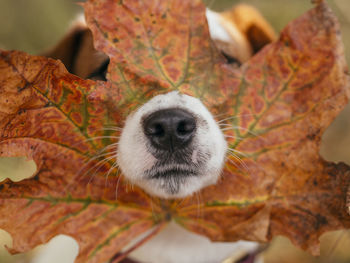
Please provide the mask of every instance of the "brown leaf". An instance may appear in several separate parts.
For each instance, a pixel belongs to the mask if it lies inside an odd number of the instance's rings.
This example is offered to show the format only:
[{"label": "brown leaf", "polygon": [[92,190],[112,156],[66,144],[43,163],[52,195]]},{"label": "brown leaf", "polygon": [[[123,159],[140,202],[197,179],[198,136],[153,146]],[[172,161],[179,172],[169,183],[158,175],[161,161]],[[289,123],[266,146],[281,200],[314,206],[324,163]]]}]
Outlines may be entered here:
[{"label": "brown leaf", "polygon": [[[134,1],[90,0],[85,6],[87,19],[94,35],[96,47],[111,57],[107,83],[82,80],[69,74],[59,62],[18,52],[0,52],[0,156],[26,156],[37,163],[37,172],[33,177],[16,183],[6,180],[0,184],[0,226],[12,235],[14,242],[11,252],[24,252],[58,234],[68,234],[79,242],[80,250],[77,262],[104,262],[110,259],[132,239],[155,225],[173,218],[186,228],[216,240],[233,241],[243,239],[266,242],[276,235],[282,234],[289,237],[293,243],[314,254],[318,254],[318,238],[324,232],[350,226],[350,217],[347,213],[346,198],[350,174],[348,165],[327,163],[318,154],[321,135],[348,101],[349,85],[338,23],[324,2],[288,25],[278,41],[265,48],[238,70],[230,67],[212,45],[205,20],[204,7],[199,1]],[[136,187],[131,190],[114,165],[114,152],[120,130],[112,127],[120,127],[128,114],[153,96],[175,90],[200,98],[213,114],[223,113],[233,117],[224,122],[231,128],[225,131],[231,150],[220,183],[202,190],[199,195],[182,200],[160,200],[149,196]]]},{"label": "brown leaf", "polygon": [[[233,129],[230,135],[235,136],[230,142],[234,153],[237,157],[231,156],[231,161],[227,162],[224,179],[219,184],[202,191],[202,226],[188,221],[197,217],[196,209],[188,209],[180,215],[189,228],[217,240],[245,239],[267,241],[276,235],[282,234],[289,237],[293,243],[315,254],[319,252],[319,236],[326,231],[349,227],[349,217],[346,213],[345,204],[345,197],[349,181],[349,167],[344,164],[334,164],[323,161],[319,155],[320,136],[348,101],[349,81],[339,34],[339,27],[333,15],[324,3],[289,24],[281,34],[279,41],[266,48],[242,67],[240,87],[236,96],[226,102],[226,106],[231,102],[231,107],[235,109],[234,116],[241,116],[231,122]],[[258,235],[255,229],[255,224],[260,224]],[[249,224],[241,224],[250,220]]]}]

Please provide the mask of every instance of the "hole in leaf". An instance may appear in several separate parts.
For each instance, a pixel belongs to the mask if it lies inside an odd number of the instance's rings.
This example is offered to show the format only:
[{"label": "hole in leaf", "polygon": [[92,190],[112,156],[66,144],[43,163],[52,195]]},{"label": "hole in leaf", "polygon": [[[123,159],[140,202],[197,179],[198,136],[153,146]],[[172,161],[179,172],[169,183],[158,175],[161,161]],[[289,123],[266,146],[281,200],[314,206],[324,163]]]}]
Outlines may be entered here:
[{"label": "hole in leaf", "polygon": [[29,252],[12,255],[8,252],[5,246],[12,247],[13,241],[12,237],[7,231],[0,229],[0,262],[3,263],[26,262],[37,263],[74,263],[79,251],[79,246],[75,239],[69,236],[65,235],[58,235],[51,239],[48,243],[38,246]]},{"label": "hole in leaf", "polygon": [[337,231],[331,231],[323,234],[320,238],[320,256],[314,257],[309,253],[298,248],[293,245],[290,240],[282,236],[278,236],[273,239],[268,248],[263,254],[265,262],[279,262],[275,259],[289,259],[282,262],[289,262],[326,263],[348,263],[350,259],[349,252],[348,254],[350,243],[350,234],[349,230],[339,230]]},{"label": "hole in leaf", "polygon": [[30,177],[35,173],[36,169],[36,165],[34,161],[33,160],[29,160],[25,157],[1,157],[0,160],[0,182],[8,178],[15,182],[17,182]]},{"label": "hole in leaf", "polygon": [[74,263],[76,257],[77,257],[79,250],[79,246],[75,239],[69,236],[65,235],[58,235],[53,238],[47,243],[39,246],[35,248],[32,252],[32,258],[31,262],[36,263]]},{"label": "hole in leaf", "polygon": [[4,230],[0,229],[0,262],[3,263],[23,262],[29,262],[29,259],[27,254],[21,254],[11,255],[7,250],[5,247],[5,245],[9,247],[12,247],[13,240],[10,234]]},{"label": "hole in leaf", "polygon": [[322,141],[320,151],[321,156],[328,161],[338,162],[341,161],[345,162],[350,165],[350,117],[349,119],[350,113],[350,103],[345,108],[336,118],[333,122],[326,130],[322,137]]}]

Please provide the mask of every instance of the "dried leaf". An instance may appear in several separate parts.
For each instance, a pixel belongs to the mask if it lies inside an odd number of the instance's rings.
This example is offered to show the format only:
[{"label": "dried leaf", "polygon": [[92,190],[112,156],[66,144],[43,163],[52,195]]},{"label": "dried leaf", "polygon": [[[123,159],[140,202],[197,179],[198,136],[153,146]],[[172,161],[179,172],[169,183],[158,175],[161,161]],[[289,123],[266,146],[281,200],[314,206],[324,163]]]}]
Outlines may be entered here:
[{"label": "dried leaf", "polygon": [[[346,165],[326,162],[319,155],[320,136],[348,101],[349,91],[349,80],[337,21],[325,3],[319,3],[317,7],[291,23],[282,32],[279,40],[265,48],[239,69],[231,68],[217,51],[210,40],[205,18],[204,6],[199,1],[133,1],[91,0],[84,5],[89,26],[93,31],[96,47],[111,58],[107,83],[82,80],[68,73],[60,62],[19,52],[0,52],[0,156],[26,156],[37,163],[37,172],[33,177],[15,183],[8,179],[0,184],[0,226],[12,235],[14,243],[10,251],[14,253],[26,251],[58,234],[66,234],[75,238],[81,246],[77,262],[104,262],[114,257],[130,240],[153,227],[172,218],[189,230],[208,236],[213,240],[233,241],[242,239],[266,242],[280,233],[290,238],[295,244],[317,255],[319,236],[326,231],[350,227],[350,217],[347,213],[346,196],[350,179],[350,168]],[[107,127],[121,127],[126,116],[154,95],[175,90],[200,98],[213,114],[224,113],[234,118],[225,120],[233,129],[224,131],[233,154],[229,156],[220,182],[185,200],[162,200],[151,197],[136,187],[130,188],[113,164],[117,138],[120,130]],[[106,157],[111,158],[105,162],[101,161]],[[102,149],[107,156],[100,155]]]}]

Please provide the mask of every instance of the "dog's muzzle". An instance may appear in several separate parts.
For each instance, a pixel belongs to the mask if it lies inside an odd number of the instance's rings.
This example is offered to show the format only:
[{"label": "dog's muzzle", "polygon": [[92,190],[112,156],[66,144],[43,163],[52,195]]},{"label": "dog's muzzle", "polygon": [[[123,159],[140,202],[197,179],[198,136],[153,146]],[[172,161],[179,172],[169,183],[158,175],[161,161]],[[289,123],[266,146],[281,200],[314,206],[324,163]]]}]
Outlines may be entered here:
[{"label": "dog's muzzle", "polygon": [[129,181],[141,187],[150,194],[165,198],[178,198],[190,195],[204,187],[215,183],[220,175],[223,165],[227,145],[223,135],[211,114],[199,100],[193,97],[176,92],[172,92],[156,96],[142,106],[128,117],[124,126],[119,143],[117,160],[122,172]]}]

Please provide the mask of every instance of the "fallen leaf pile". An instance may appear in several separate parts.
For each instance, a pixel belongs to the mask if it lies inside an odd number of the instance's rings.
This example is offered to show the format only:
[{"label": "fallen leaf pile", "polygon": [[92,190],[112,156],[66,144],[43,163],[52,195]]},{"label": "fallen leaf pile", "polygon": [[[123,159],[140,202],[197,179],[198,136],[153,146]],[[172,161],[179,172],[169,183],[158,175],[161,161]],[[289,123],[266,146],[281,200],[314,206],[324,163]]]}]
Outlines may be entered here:
[{"label": "fallen leaf pile", "polygon": [[[323,232],[350,227],[346,199],[350,178],[350,167],[342,163],[337,164],[325,161],[318,155],[321,135],[347,103],[349,95],[349,80],[338,23],[326,4],[321,2],[313,9],[289,24],[282,32],[278,41],[266,47],[239,69],[230,66],[216,49],[210,39],[205,16],[205,6],[198,0],[138,1],[91,0],[84,4],[88,24],[93,33],[96,48],[110,56],[107,82],[84,80],[68,73],[61,62],[16,51],[0,51],[0,156],[24,156],[35,161],[38,170],[31,178],[16,182],[7,179],[0,183],[0,227],[13,235],[13,245],[9,250],[14,253],[27,251],[59,234],[73,236],[80,246],[77,262],[105,262],[111,259],[134,238],[157,225],[161,227],[172,219],[191,231],[204,235],[215,241],[234,241],[240,239],[267,242],[277,235],[287,236],[296,245],[317,255],[319,249],[319,237]],[[149,196],[137,187],[131,187],[114,164],[118,137],[126,116],[137,107],[156,95],[175,90],[199,98],[214,115],[220,116],[230,149],[222,177],[219,183],[183,200],[163,200]]]}]

